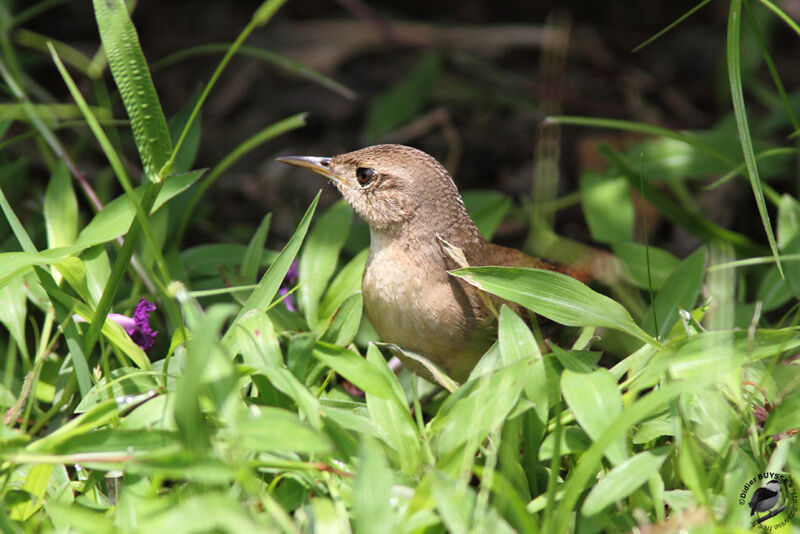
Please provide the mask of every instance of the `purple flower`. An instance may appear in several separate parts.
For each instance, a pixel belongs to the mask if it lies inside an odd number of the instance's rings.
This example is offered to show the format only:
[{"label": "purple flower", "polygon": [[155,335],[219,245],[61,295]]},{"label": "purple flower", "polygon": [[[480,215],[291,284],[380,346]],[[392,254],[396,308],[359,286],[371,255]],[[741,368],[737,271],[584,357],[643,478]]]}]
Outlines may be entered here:
[{"label": "purple flower", "polygon": [[[282,297],[288,294],[291,286],[295,284],[299,275],[299,271],[297,261],[294,259],[289,269],[279,290],[279,293]],[[296,312],[296,307],[292,297],[288,295],[283,301],[285,306],[291,312]]]},{"label": "purple flower", "polygon": [[[107,317],[111,319],[120,325],[137,345],[144,350],[151,348],[159,331],[153,331],[149,323],[149,318],[150,312],[156,310],[156,305],[147,301],[143,296],[134,310],[133,317],[115,313],[109,313]],[[87,322],[80,316],[76,314],[72,316],[75,322]]]},{"label": "purple flower", "polygon": [[156,305],[147,301],[143,296],[136,307],[132,318],[124,315],[112,313],[107,316],[122,326],[134,342],[144,350],[151,348],[158,332],[152,330],[149,324],[149,318],[150,312],[156,310]]}]

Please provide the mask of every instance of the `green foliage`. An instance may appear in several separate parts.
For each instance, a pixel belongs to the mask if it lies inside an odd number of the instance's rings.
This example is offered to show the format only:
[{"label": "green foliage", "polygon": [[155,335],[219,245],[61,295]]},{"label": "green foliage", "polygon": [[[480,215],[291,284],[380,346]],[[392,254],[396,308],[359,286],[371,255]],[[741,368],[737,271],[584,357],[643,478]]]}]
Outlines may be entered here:
[{"label": "green foliage", "polygon": [[[1,135],[17,120],[37,141],[51,178],[36,197],[39,209],[23,217],[9,178],[0,197],[4,222],[0,254],[0,346],[6,362],[0,374],[0,529],[4,532],[567,532],[629,531],[679,517],[699,531],[741,532],[751,526],[748,508],[738,502],[745,482],[765,471],[787,473],[800,488],[800,379],[797,301],[800,296],[800,202],[790,194],[779,195],[767,182],[790,175],[797,149],[774,144],[778,128],[796,127],[797,94],[786,93],[754,21],[751,28],[775,83],[779,108],[766,118],[744,113],[748,84],[742,73],[742,19],[756,6],[732,1],[726,55],[733,106],[731,114],[709,131],[682,133],[650,125],[604,119],[569,117],[550,118],[563,124],[630,130],[649,137],[622,153],[602,146],[609,168],[582,175],[578,200],[594,240],[610,247],[609,261],[627,288],[627,301],[558,272],[485,266],[459,269],[450,274],[504,300],[497,313],[498,337],[464,384],[456,384],[419,355],[377,341],[365,315],[360,285],[369,250],[348,246],[354,214],[343,200],[322,211],[315,197],[281,251],[267,248],[272,217],[267,213],[246,241],[183,246],[180,240],[205,192],[241,155],[305,123],[302,113],[268,125],[241,143],[208,173],[192,169],[203,130],[198,113],[229,59],[239,50],[290,69],[341,94],[350,91],[306,66],[241,45],[254,28],[267,23],[283,1],[266,0],[232,46],[207,48],[226,54],[204,89],[188,97],[172,120],[166,121],[125,2],[100,0],[93,2],[103,49],[134,137],[127,148],[106,119],[114,116],[102,76],[103,54],[92,61],[60,42],[46,47],[76,103],[32,103],[27,79],[4,67],[15,47],[5,40],[0,72],[16,102],[2,105]],[[426,52],[402,81],[373,100],[365,134],[378,138],[419,115],[440,76],[442,57]],[[714,186],[746,176],[767,239],[766,245],[717,225],[693,203],[688,187],[713,178]],[[75,163],[55,133],[60,120],[82,116],[109,164],[104,174],[119,181],[126,192],[101,202],[75,172]],[[696,236],[702,244],[684,259],[636,240],[636,204],[630,191],[640,192],[666,220]],[[466,192],[464,203],[487,239],[515,212],[513,199],[498,192]],[[117,321],[144,297],[159,304],[150,317],[159,336],[146,352]],[[398,353],[424,363],[445,389],[390,367],[387,357]],[[60,57],[93,79],[92,87],[74,82]],[[768,11],[799,34],[800,29],[779,7],[762,0]],[[122,151],[135,145],[142,166],[133,173]],[[0,162],[9,177],[25,172],[25,162]],[[560,335],[545,338],[541,318],[560,324]],[[766,203],[777,207],[775,239]],[[142,174],[152,182],[134,187],[129,176]],[[300,272],[296,284],[287,276],[296,261]],[[80,193],[95,205],[95,212],[83,208]],[[30,9],[45,9],[59,2],[44,1]]]}]

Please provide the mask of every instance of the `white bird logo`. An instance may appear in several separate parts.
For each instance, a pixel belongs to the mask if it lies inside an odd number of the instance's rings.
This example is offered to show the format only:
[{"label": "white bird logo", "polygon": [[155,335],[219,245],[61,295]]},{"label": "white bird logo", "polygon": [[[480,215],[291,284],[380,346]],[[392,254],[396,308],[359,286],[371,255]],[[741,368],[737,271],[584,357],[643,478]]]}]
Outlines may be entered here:
[{"label": "white bird logo", "polygon": [[768,512],[777,504],[781,493],[781,485],[778,480],[772,479],[767,482],[765,486],[757,489],[753,494],[749,503],[751,511],[750,516],[756,514],[756,518],[760,519],[759,513]]}]

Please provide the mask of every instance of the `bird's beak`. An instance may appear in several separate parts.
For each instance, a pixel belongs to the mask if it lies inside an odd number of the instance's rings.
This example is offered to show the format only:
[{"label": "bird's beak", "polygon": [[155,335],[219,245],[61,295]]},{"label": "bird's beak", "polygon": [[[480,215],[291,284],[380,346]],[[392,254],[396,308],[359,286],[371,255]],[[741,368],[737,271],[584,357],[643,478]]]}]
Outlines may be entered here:
[{"label": "bird's beak", "polygon": [[297,166],[314,172],[323,176],[335,182],[341,182],[341,179],[331,171],[331,157],[299,156],[285,156],[277,158],[278,161],[291,165]]}]

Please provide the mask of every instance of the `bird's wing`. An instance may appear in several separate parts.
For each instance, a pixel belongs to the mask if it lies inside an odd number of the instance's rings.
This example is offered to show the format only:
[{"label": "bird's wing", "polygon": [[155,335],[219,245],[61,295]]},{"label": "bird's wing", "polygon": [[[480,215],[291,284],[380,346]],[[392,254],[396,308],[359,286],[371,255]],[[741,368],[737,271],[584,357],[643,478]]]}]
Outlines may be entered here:
[{"label": "bird's wing", "polygon": [[518,267],[542,269],[559,272],[570,276],[584,282],[589,281],[590,277],[588,272],[563,265],[554,264],[541,259],[530,256],[516,249],[500,246],[487,242],[472,254],[467,255],[472,261],[474,265],[495,265],[511,267]]}]

